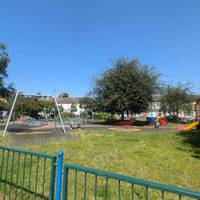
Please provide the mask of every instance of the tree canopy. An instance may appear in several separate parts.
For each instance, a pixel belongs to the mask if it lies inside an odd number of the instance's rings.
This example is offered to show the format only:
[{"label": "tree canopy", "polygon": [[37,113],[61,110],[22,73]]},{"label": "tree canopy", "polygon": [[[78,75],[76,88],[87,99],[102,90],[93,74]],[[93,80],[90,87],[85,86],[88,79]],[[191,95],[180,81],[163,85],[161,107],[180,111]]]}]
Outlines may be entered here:
[{"label": "tree canopy", "polygon": [[86,111],[90,111],[91,112],[97,110],[95,107],[95,100],[93,98],[89,97],[84,97],[80,99],[80,107],[84,109]]},{"label": "tree canopy", "polygon": [[161,93],[161,100],[160,98],[161,106],[161,110],[166,113],[166,112],[171,113],[175,113],[177,116],[180,111],[181,110],[186,112],[190,112],[192,108],[191,102],[194,100],[191,89],[189,84],[184,84],[186,85],[180,84],[177,85],[173,86],[172,85],[168,85],[164,87]]},{"label": "tree canopy", "polygon": [[132,112],[133,113],[139,113],[147,110],[150,102],[152,102],[153,97],[158,87],[158,79],[159,75],[148,65],[139,63],[141,62],[137,59],[132,59],[132,60],[121,58],[114,61],[112,68],[109,69],[103,72],[100,76],[95,79],[92,94],[96,102],[96,107],[102,111],[110,113],[115,114],[115,113],[122,114],[122,119],[125,112],[128,113]]},{"label": "tree canopy", "polygon": [[7,76],[7,70],[8,64],[10,60],[8,54],[6,50],[6,46],[2,43],[0,41],[0,96],[7,99],[10,96],[15,92],[15,89],[13,84],[10,84],[6,87],[4,83],[4,80]]},{"label": "tree canopy", "polygon": [[[4,77],[5,78],[7,75],[7,70],[8,64],[10,60],[9,59],[8,53],[6,51],[6,46],[2,43],[0,41],[0,80],[2,81]],[[0,83],[2,84],[2,82]]]},{"label": "tree canopy", "polygon": [[62,93],[58,96],[61,98],[69,98],[69,94],[66,92]]},{"label": "tree canopy", "polygon": [[96,103],[94,99],[90,97],[84,97],[80,99],[80,108],[84,109],[84,112],[82,112],[82,116],[87,117],[85,116],[92,118],[93,114],[93,112],[98,111],[98,109],[96,107]]}]

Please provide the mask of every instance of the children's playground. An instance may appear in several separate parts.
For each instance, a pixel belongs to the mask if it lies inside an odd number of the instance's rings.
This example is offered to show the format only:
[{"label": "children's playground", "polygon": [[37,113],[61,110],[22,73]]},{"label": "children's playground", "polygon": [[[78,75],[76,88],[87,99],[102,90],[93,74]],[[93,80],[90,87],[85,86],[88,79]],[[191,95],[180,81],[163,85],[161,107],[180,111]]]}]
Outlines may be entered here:
[{"label": "children's playground", "polygon": [[[47,143],[36,143],[32,145],[25,145],[14,148],[9,148],[4,146],[12,146],[9,142],[1,138],[0,159],[0,181],[1,183],[0,192],[3,199],[85,199],[105,199],[124,199],[147,199],[161,199],[164,195],[164,199],[200,199],[200,193],[193,191],[199,191],[200,185],[200,176],[198,172],[199,166],[200,153],[199,148],[196,144],[200,140],[200,136],[198,131],[179,133],[177,131],[149,132],[140,132],[138,135],[131,132],[124,132],[101,129],[95,130],[76,129],[69,133],[79,137],[75,140],[51,140]],[[62,168],[59,167],[60,159],[57,155],[60,150],[64,152]],[[57,178],[62,174],[62,182]],[[59,191],[62,192],[59,198]],[[61,191],[58,188],[63,188]]]},{"label": "children's playground", "polygon": [[195,105],[196,114],[196,118],[195,121],[192,122],[192,123],[185,127],[181,125],[179,125],[178,129],[181,131],[189,131],[196,127],[197,128],[199,128],[200,126],[200,99],[198,99]]},{"label": "children's playground", "polygon": [[78,119],[70,121],[65,121],[59,109],[56,105],[56,100],[53,100],[57,109],[57,120],[43,119],[26,119],[21,116],[21,120],[13,121],[8,117],[7,123],[1,126],[0,149],[0,199],[54,199],[58,200],[75,199],[134,199],[138,200],[145,199],[200,199],[200,193],[198,192],[200,187],[200,180],[199,167],[200,151],[199,146],[200,142],[199,121],[200,117],[199,106],[199,99],[196,104],[196,120],[178,130],[179,126],[177,124],[171,125],[160,117],[148,119],[148,124],[141,126],[125,121],[116,122],[111,125],[86,123]]},{"label": "children's playground", "polygon": [[[69,132],[69,127],[65,124],[59,107],[55,96],[44,96],[49,98],[53,106],[51,110],[47,114],[47,110],[45,107],[39,114],[39,118],[35,118],[27,116],[22,111],[17,120],[11,120],[15,114],[15,108],[17,101],[20,101],[20,96],[28,98],[43,98],[43,95],[35,95],[25,94],[17,92],[13,100],[11,108],[7,119],[5,124],[0,125],[0,128],[3,132],[3,138],[7,139],[15,145],[28,145],[32,144],[32,145],[40,143],[46,143],[53,139],[54,141],[61,140],[74,140],[75,138]],[[53,119],[49,117],[53,115]]]},{"label": "children's playground", "polygon": [[[111,124],[97,123],[89,122],[81,118],[78,118],[66,120],[63,118],[62,113],[55,97],[56,96],[48,96],[54,104],[54,109],[48,115],[46,109],[42,110],[43,116],[37,119],[31,118],[26,118],[22,113],[18,120],[12,121],[12,115],[13,115],[16,103],[20,95],[24,96],[24,94],[17,92],[12,104],[7,121],[5,125],[3,123],[0,127],[0,130],[3,130],[3,136],[8,136],[4,138],[8,138],[15,145],[25,145],[41,143],[47,143],[51,140],[57,141],[60,140],[76,140],[78,139],[77,135],[75,138],[74,134],[78,129],[92,131],[114,131],[122,133],[130,132],[134,134],[147,133],[152,132],[161,133],[166,131],[171,132],[178,130],[179,131],[189,131],[195,128],[198,128],[200,124],[200,101],[199,98],[195,106],[196,114],[196,119],[188,124],[180,124],[180,125],[169,123],[166,117],[156,116],[147,117],[145,121],[133,121],[129,120],[117,121]],[[44,96],[39,95],[27,95],[26,93],[25,97],[30,96],[36,98],[40,98]],[[48,117],[53,114],[53,119]]]}]

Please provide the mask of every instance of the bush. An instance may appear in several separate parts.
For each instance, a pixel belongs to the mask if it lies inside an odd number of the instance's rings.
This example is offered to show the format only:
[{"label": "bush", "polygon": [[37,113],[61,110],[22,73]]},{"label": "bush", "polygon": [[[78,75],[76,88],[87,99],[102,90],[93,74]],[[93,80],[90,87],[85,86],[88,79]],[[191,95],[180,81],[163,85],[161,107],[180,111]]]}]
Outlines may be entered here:
[{"label": "bush", "polygon": [[75,118],[76,117],[73,113],[65,112],[63,113],[62,114],[63,119],[64,119],[67,120],[65,119]]},{"label": "bush", "polygon": [[105,121],[113,119],[112,115],[107,113],[99,112],[100,113],[95,113],[94,118],[96,120],[107,120]]},{"label": "bush", "polygon": [[80,116],[81,118],[88,119],[92,119],[92,112],[89,112],[85,111],[81,113]]}]

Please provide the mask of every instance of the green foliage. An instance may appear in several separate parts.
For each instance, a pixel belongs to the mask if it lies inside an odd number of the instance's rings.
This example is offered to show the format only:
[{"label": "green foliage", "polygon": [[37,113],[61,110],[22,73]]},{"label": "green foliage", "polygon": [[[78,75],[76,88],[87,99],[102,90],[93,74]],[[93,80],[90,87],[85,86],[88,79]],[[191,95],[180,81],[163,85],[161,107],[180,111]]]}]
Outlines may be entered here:
[{"label": "green foliage", "polygon": [[99,112],[94,114],[94,119],[97,120],[108,120],[113,119],[112,115],[107,113]]},{"label": "green foliage", "polygon": [[94,87],[92,91],[92,94],[96,102],[96,108],[101,111],[111,113],[117,113],[122,114],[122,118],[124,113],[124,112],[131,113],[129,112],[135,113],[139,113],[147,110],[148,106],[149,106],[149,102],[152,102],[153,95],[156,91],[158,87],[157,81],[158,79],[158,74],[151,68],[147,65],[142,65],[138,59],[129,60],[122,58],[117,60],[113,63],[113,67],[102,73],[100,77],[96,78],[94,83]]},{"label": "green foliage", "polygon": [[66,120],[71,118],[76,116],[74,116],[74,115],[68,112],[66,112],[62,113],[63,120],[64,119]]},{"label": "green foliage", "polygon": [[98,110],[96,107],[96,103],[94,99],[89,97],[83,97],[85,98],[81,98],[80,101],[80,108],[84,109],[84,112],[81,113],[81,115],[83,118],[92,119],[93,117],[93,113]]},{"label": "green foliage", "polygon": [[[39,107],[42,109],[45,109],[49,114],[51,112],[52,108],[56,107],[55,106],[55,103],[53,101],[45,100],[38,99],[39,103]],[[62,113],[62,109],[59,107],[61,110]]]},{"label": "green foliage", "polygon": [[16,91],[13,84],[9,84],[8,87],[3,86],[1,87],[0,88],[0,96],[5,99],[8,100],[9,97],[16,92]]},{"label": "green foliage", "polygon": [[[8,53],[6,52],[6,48],[5,44],[4,44],[0,42],[0,80],[2,81],[5,76],[6,78],[7,74],[7,70],[8,64],[10,60],[9,59]],[[1,83],[2,85],[2,82]]]},{"label": "green foliage", "polygon": [[102,120],[106,121],[108,120],[112,120],[113,118],[113,116],[111,114],[107,113],[100,112],[94,113],[96,112],[91,112],[87,110],[88,111],[85,111],[81,113],[81,117],[85,119]]},{"label": "green foliage", "polygon": [[83,110],[95,110],[95,102],[93,98],[89,97],[84,97],[80,99],[80,107],[83,108],[85,109]]},{"label": "green foliage", "polygon": [[59,98],[69,98],[69,95],[66,91],[65,93],[61,93],[59,96]]},{"label": "green foliage", "polygon": [[80,117],[86,119],[92,119],[92,112],[88,111],[85,111],[80,113]]},{"label": "green foliage", "polygon": [[9,109],[9,105],[7,101],[3,100],[0,100],[0,110],[8,110]]},{"label": "green foliage", "polygon": [[80,108],[84,109],[84,112],[81,113],[81,117],[82,117],[86,119],[95,119],[104,120],[107,118],[105,117],[109,115],[110,114],[99,112],[98,113],[99,109],[97,107],[96,101],[92,98],[90,97],[84,97],[80,99]]},{"label": "green foliage", "polygon": [[[53,102],[51,101],[42,100],[36,97],[31,97],[19,96],[16,103],[14,111],[19,114],[19,113],[23,113],[30,116],[34,118],[38,118],[39,116],[39,112],[41,112],[45,110],[46,113],[50,113],[54,106],[55,106]],[[10,105],[13,101],[13,98],[10,98]]]},{"label": "green foliage", "polygon": [[192,109],[192,105],[193,97],[190,86],[189,84],[181,85],[183,84],[179,84],[175,86],[168,85],[165,87],[163,89],[161,93],[161,101],[160,99],[161,105],[161,110],[166,113],[166,112],[171,113],[176,113],[177,116],[178,114],[181,110],[189,113]]},{"label": "green foliage", "polygon": [[[2,43],[0,41],[0,97],[7,98],[12,95],[15,91],[13,84],[8,85],[8,86],[7,88],[4,84],[4,78],[7,77],[7,70],[8,64],[10,60],[7,52],[6,51],[6,46]],[[4,107],[3,109],[5,109]]]}]

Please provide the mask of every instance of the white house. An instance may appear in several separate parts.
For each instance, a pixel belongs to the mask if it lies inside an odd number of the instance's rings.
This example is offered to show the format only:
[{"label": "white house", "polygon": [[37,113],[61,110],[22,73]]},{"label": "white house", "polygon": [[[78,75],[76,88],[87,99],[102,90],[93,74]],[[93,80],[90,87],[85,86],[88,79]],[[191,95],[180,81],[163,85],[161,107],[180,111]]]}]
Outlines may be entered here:
[{"label": "white house", "polygon": [[61,107],[65,110],[63,111],[66,112],[71,113],[72,109],[74,109],[74,112],[73,113],[78,116],[80,116],[81,112],[85,111],[83,110],[85,109],[81,108],[80,103],[80,98],[76,97],[77,98],[66,98],[60,97],[58,98],[57,99],[58,105],[63,106]]},{"label": "white house", "polygon": [[160,114],[161,107],[160,98],[158,97],[154,97],[154,98],[153,102],[149,103],[149,106],[147,114],[148,117],[154,116],[158,116],[156,115]]}]

